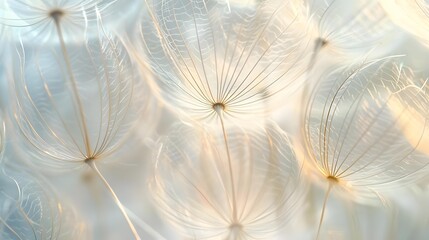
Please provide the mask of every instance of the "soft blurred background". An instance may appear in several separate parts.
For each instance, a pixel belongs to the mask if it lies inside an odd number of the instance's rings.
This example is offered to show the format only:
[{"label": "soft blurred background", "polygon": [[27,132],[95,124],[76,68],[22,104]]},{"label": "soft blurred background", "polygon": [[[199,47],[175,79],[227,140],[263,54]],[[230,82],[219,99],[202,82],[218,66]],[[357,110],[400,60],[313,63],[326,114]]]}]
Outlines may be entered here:
[{"label": "soft blurred background", "polygon": [[[412,68],[416,79],[425,79],[429,76],[427,39],[429,19],[428,15],[415,19],[408,19],[415,9],[401,8],[401,4],[414,5],[406,1],[372,0],[306,0],[302,1],[294,0],[301,8],[299,18],[304,18],[302,30],[309,39],[297,39],[308,43],[305,70],[298,80],[305,82],[298,89],[282,96],[282,103],[263,117],[275,121],[286,132],[293,143],[298,161],[308,161],[302,139],[303,116],[313,87],[330,72],[364,62],[368,59],[375,59],[394,55],[398,62]],[[15,92],[12,86],[15,60],[20,45],[37,48],[46,47],[50,44],[58,46],[56,40],[40,45],[39,35],[30,37],[24,33],[28,27],[15,27],[15,22],[8,20],[23,17],[12,12],[15,0],[2,0],[0,6],[1,12],[0,79],[2,118],[5,123],[4,153],[1,165],[4,172],[17,175],[17,179],[25,179],[22,184],[33,179],[45,191],[52,195],[75,215],[75,222],[63,227],[82,228],[85,233],[78,238],[70,238],[73,234],[57,235],[58,239],[87,239],[104,240],[133,239],[128,226],[104,185],[89,167],[84,166],[72,171],[52,171],[46,166],[38,166],[37,159],[26,144],[22,134],[14,119],[13,101]],[[139,81],[149,81],[144,113],[139,115],[136,123],[124,137],[124,141],[120,148],[97,165],[125,206],[142,239],[188,239],[173,227],[154,201],[149,185],[152,180],[161,138],[169,135],[172,125],[180,122],[193,126],[191,122],[165,100],[158,100],[166,94],[152,84],[160,81],[158,76],[140,63],[134,63],[132,67],[139,71]],[[319,239],[427,239],[429,235],[428,223],[429,185],[427,176],[405,187],[386,191],[375,203],[365,204],[346,199],[339,195],[330,194]],[[158,14],[164,1],[126,0],[73,1],[37,0],[44,6],[73,2],[78,5],[95,2],[106,11],[100,13],[104,30],[120,37],[135,62],[147,61],[146,67],[152,63],[149,55],[137,60],[134,55],[142,53],[142,43],[137,41],[142,24],[147,28],[152,28],[146,3]],[[273,239],[315,239],[327,185],[316,181],[308,181],[309,187],[303,202],[286,226],[277,233]],[[249,11],[250,15],[264,0],[209,0],[208,4],[222,4],[234,11]],[[14,184],[2,179],[0,197],[0,214],[6,213],[7,199],[16,198],[6,191],[16,192]],[[326,33],[333,38],[324,49],[316,41]],[[9,231],[3,222],[9,215],[0,215],[0,233]],[[31,1],[19,0],[21,6],[31,7]],[[396,3],[404,12],[391,10]],[[21,239],[51,239],[38,236]],[[417,1],[427,8],[428,1]],[[280,1],[265,1],[275,6]],[[178,5],[193,1],[176,1]],[[412,24],[412,20],[425,22]],[[88,32],[88,39],[94,33]],[[413,30],[420,27],[421,31]]]}]

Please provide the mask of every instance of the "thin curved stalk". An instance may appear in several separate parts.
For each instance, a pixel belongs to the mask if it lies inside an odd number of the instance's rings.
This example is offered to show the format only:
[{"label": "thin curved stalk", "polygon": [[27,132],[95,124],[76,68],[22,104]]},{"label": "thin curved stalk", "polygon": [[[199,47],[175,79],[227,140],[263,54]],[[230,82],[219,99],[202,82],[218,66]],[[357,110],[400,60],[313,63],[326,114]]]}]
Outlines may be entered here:
[{"label": "thin curved stalk", "polygon": [[328,179],[328,187],[326,191],[323,203],[322,210],[319,222],[318,229],[316,237],[316,240],[319,240],[320,236],[321,227],[324,219],[325,210],[327,205],[327,201],[331,192],[334,183],[333,181],[335,180]]},{"label": "thin curved stalk", "polygon": [[70,60],[69,54],[66,47],[60,22],[63,14],[61,11],[53,11],[51,14],[55,24],[58,37],[66,66],[67,72],[69,76],[72,88],[72,91],[74,98],[78,114],[79,113],[82,136],[86,151],[84,156],[89,157],[85,161],[97,175],[100,178],[111,194],[112,197],[125,219],[133,235],[136,240],[141,240],[135,227],[131,221],[124,207],[114,191],[108,182],[101,173],[98,169],[92,157],[93,155],[93,149],[91,148],[88,127],[86,121],[82,102],[78,93],[78,91],[75,78]]},{"label": "thin curved stalk", "polygon": [[229,172],[231,185],[232,197],[232,217],[233,223],[234,223],[238,222],[237,215],[237,210],[236,195],[234,183],[234,178],[233,174],[231,156],[230,154],[228,141],[227,134],[225,128],[223,116],[223,111],[224,106],[221,104],[215,104],[213,107],[217,114],[218,114],[221,124],[222,131],[227,155]]},{"label": "thin curved stalk", "polygon": [[138,216],[132,212],[132,211],[125,207],[124,208],[125,210],[128,214],[133,220],[136,224],[137,226],[141,228],[155,239],[160,240],[167,240],[167,239],[154,229]]},{"label": "thin curved stalk", "polygon": [[135,227],[131,221],[124,207],[114,191],[108,182],[101,173],[98,169],[93,159],[90,159],[85,161],[85,162],[97,175],[104,184],[111,194],[112,197],[125,219],[133,235],[136,240],[141,240],[141,239]]},{"label": "thin curved stalk", "polygon": [[85,146],[87,156],[91,156],[92,155],[91,148],[89,140],[87,125],[85,119],[83,110],[83,106],[79,96],[72,68],[70,61],[69,55],[66,47],[62,31],[60,24],[60,17],[62,16],[51,15],[54,19],[57,32],[61,47],[61,50],[63,54],[66,65],[67,71],[69,75],[71,82],[73,93],[77,106],[81,122],[81,127],[84,129],[81,129],[83,135],[83,139]]}]

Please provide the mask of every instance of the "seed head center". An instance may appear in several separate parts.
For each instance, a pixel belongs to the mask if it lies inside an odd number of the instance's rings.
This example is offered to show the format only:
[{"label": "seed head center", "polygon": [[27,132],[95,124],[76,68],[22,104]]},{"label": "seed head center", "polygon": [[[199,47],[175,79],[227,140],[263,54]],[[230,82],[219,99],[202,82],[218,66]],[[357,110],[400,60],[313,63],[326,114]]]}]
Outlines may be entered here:
[{"label": "seed head center", "polygon": [[59,9],[54,9],[49,12],[49,17],[51,17],[55,22],[59,22],[61,18],[65,15],[65,12],[63,10]]},{"label": "seed head center", "polygon": [[319,38],[316,39],[316,44],[320,44],[320,47],[323,48],[329,43],[327,39],[319,37]]},{"label": "seed head center", "polygon": [[239,223],[233,223],[228,227],[232,230],[230,231],[239,231],[244,227]]},{"label": "seed head center", "polygon": [[225,110],[225,105],[222,103],[216,103],[212,105],[213,109],[217,111],[221,110]]},{"label": "seed head center", "polygon": [[87,163],[91,161],[94,161],[95,159],[95,157],[89,157],[85,159],[84,162]]},{"label": "seed head center", "polygon": [[337,177],[333,176],[327,176],[328,181],[332,182],[333,183],[338,183],[339,181],[339,179]]}]

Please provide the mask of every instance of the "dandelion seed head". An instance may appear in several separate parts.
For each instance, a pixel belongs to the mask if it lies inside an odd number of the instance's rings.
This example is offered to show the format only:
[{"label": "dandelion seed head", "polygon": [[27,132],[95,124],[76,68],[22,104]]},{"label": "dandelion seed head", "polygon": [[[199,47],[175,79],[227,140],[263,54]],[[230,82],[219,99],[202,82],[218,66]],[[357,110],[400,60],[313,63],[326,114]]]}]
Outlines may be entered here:
[{"label": "dandelion seed head", "polygon": [[10,31],[13,35],[15,40],[19,39],[20,41],[29,42],[33,44],[54,43],[58,42],[57,31],[60,26],[65,41],[70,43],[75,42],[83,42],[89,38],[96,37],[98,14],[107,14],[109,5],[117,1],[115,0],[110,3],[102,0],[85,0],[77,2],[72,0],[61,1],[41,0],[7,0],[5,2],[4,15],[0,20]]},{"label": "dandelion seed head", "polygon": [[300,179],[301,171],[287,140],[278,127],[272,126],[262,129],[256,128],[252,131],[230,130],[228,135],[229,143],[229,151],[232,161],[228,162],[227,152],[221,135],[216,135],[200,130],[174,126],[174,132],[163,141],[159,157],[156,164],[155,174],[151,184],[151,190],[154,194],[155,202],[171,223],[186,237],[202,239],[266,239],[276,234],[293,216],[300,206],[299,201],[307,188]]},{"label": "dandelion seed head", "polygon": [[[14,120],[24,140],[25,146],[32,155],[33,163],[37,162],[36,166],[45,168],[49,166],[57,170],[70,170],[82,167],[88,159],[103,159],[115,152],[122,144],[130,129],[136,127],[136,121],[144,114],[148,114],[154,106],[149,105],[151,96],[144,82],[136,80],[140,77],[133,67],[127,52],[119,40],[100,29],[98,39],[88,41],[83,45],[68,44],[66,48],[68,54],[64,54],[64,48],[55,45],[48,47],[17,45],[16,54],[12,56],[16,67],[10,70],[11,90],[15,95],[11,108],[14,113]],[[150,123],[141,118],[142,123]]]},{"label": "dandelion seed head", "polygon": [[328,1],[307,1],[307,11],[304,13],[310,21],[311,25],[310,29],[314,54],[313,58],[320,58],[325,60],[331,56],[335,56],[334,60],[340,62],[346,62],[357,63],[361,60],[362,56],[370,54],[372,58],[383,55],[394,47],[398,41],[391,41],[392,38],[398,39],[398,34],[394,35],[396,32],[393,24],[388,17],[386,12],[377,1],[369,0],[362,0],[350,2],[346,2],[332,0]]},{"label": "dandelion seed head", "polygon": [[[426,134],[426,123],[420,123],[415,116],[415,112],[427,113],[429,104],[422,90],[414,88],[412,70],[385,60],[381,60],[362,65],[353,71],[343,70],[329,74],[315,91],[307,111],[306,130],[307,147],[315,165],[315,171],[332,182],[334,178],[346,197],[353,196],[354,200],[366,202],[377,200],[380,191],[413,183],[424,175],[423,170],[429,163],[424,157],[419,149],[423,138]],[[411,136],[407,137],[406,133],[412,127],[415,141],[410,141]],[[394,101],[397,109],[391,110]]]},{"label": "dandelion seed head", "polygon": [[[184,0],[179,2],[175,1],[164,1],[151,7],[154,17],[155,25],[152,30],[145,24],[141,25],[141,40],[145,50],[139,57],[146,56],[153,70],[159,77],[158,85],[165,102],[184,116],[209,122],[218,118],[212,106],[220,102],[225,106],[224,113],[225,119],[248,120],[265,116],[281,104],[285,96],[295,91],[301,84],[299,78],[305,70],[306,64],[302,64],[307,56],[306,43],[302,41],[305,31],[296,27],[302,19],[295,11],[297,3],[293,1],[280,3],[271,1],[256,4],[250,3],[244,7],[231,5],[231,11],[225,11],[226,1],[192,1]],[[159,44],[149,44],[157,41]]]},{"label": "dandelion seed head", "polygon": [[1,217],[0,226],[0,239],[26,239],[30,240],[51,239],[62,239],[66,240],[79,239],[87,239],[89,236],[85,223],[80,220],[72,208],[59,202],[49,185],[27,173],[6,168],[2,168],[0,174],[0,213]]}]

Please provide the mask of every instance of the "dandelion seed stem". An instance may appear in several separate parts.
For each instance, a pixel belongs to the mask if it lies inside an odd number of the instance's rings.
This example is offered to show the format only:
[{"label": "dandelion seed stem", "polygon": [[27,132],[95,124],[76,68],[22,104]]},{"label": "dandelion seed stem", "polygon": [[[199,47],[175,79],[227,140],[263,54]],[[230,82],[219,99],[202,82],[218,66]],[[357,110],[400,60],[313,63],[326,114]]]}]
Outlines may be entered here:
[{"label": "dandelion seed stem", "polygon": [[322,224],[324,217],[326,207],[329,196],[333,186],[335,183],[336,178],[335,180],[333,177],[328,177],[328,184],[329,184],[327,189],[325,195],[323,203],[322,210],[319,222],[318,231],[317,230],[316,240],[318,240],[320,236],[320,233]]},{"label": "dandelion seed stem", "polygon": [[240,235],[242,230],[242,225],[240,224],[235,223],[230,226],[230,228],[229,237],[226,239],[237,240],[235,239],[240,239]]},{"label": "dandelion seed stem", "polygon": [[162,236],[159,232],[154,229],[148,224],[138,216],[128,209],[129,208],[124,207],[124,208],[128,214],[133,220],[136,224],[138,226],[144,230],[144,231],[150,235],[155,239],[162,240],[166,240],[166,238]]},{"label": "dandelion seed stem", "polygon": [[55,10],[52,16],[54,20],[57,32],[61,47],[61,50],[63,54],[66,65],[67,72],[70,78],[72,89],[73,95],[78,109],[82,127],[83,135],[83,140],[85,145],[87,157],[92,155],[89,139],[87,125],[85,119],[83,110],[83,106],[79,97],[75,78],[73,72],[68,52],[65,43],[62,31],[60,24],[60,14],[60,10]]},{"label": "dandelion seed stem", "polygon": [[[355,208],[352,204],[354,203],[349,201],[344,201],[343,203],[345,208],[347,211],[347,216],[349,216],[349,223],[351,231],[351,239],[356,239],[354,240],[363,239],[363,237],[358,228],[359,220],[355,211],[354,212]],[[393,237],[389,238],[387,239],[396,239]]]},{"label": "dandelion seed stem", "polygon": [[308,67],[307,66],[307,71],[310,72],[313,68],[315,64],[318,57],[319,53],[322,49],[323,48],[328,44],[327,40],[324,39],[319,37],[315,40],[315,44],[314,47],[313,52],[311,55],[310,61]]},{"label": "dandelion seed stem", "polygon": [[225,106],[221,103],[217,103],[213,105],[213,109],[215,110],[219,117],[223,134],[226,150],[228,162],[229,172],[231,184],[232,198],[232,214],[233,218],[232,220],[234,223],[238,221],[237,216],[236,198],[235,193],[234,178],[232,168],[232,164],[231,157],[229,149],[229,145],[227,135],[225,128],[223,116],[223,112],[225,108]]},{"label": "dandelion seed stem", "polygon": [[109,191],[110,192],[113,199],[116,204],[124,217],[133,235],[136,240],[141,240],[141,239],[136,230],[136,229],[130,219],[124,207],[120,201],[116,194],[108,182],[101,173],[98,169],[94,161],[94,159],[88,159],[84,162],[89,165],[91,168],[97,175],[102,181]]}]

